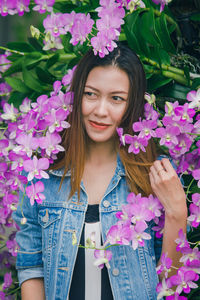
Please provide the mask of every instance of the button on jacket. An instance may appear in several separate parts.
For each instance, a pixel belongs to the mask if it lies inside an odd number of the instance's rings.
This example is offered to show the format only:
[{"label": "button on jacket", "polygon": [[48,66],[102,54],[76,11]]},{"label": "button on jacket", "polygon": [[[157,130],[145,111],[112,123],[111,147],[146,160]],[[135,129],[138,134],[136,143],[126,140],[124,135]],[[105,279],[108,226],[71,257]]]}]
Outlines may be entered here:
[{"label": "button on jacket", "polygon": [[[25,280],[38,277],[44,277],[46,300],[66,300],[68,296],[78,249],[77,245],[72,245],[72,238],[75,232],[79,244],[88,203],[87,196],[83,183],[81,185],[80,202],[78,203],[77,192],[68,200],[70,189],[70,170],[66,175],[60,191],[59,190],[60,180],[63,174],[63,170],[50,171],[50,179],[43,181],[45,188],[44,192],[46,197],[42,204],[35,204],[31,207],[29,199],[25,198],[22,205],[24,215],[27,219],[26,224],[22,225],[20,223],[22,217],[21,208],[19,204],[17,211],[13,213],[13,217],[20,227],[16,237],[19,247],[16,266],[20,284]],[[115,300],[156,300],[157,296],[156,291],[156,286],[158,282],[158,277],[156,273],[156,262],[159,258],[161,251],[161,241],[155,238],[152,228],[154,224],[153,221],[148,224],[147,232],[151,235],[152,239],[144,241],[146,246],[133,250],[131,246],[116,246],[109,248],[112,252],[112,258],[108,272],[113,296]],[[99,206],[100,219],[103,243],[106,238],[106,234],[111,226],[117,222],[116,214],[121,208],[122,204],[127,204],[126,200],[129,190],[126,181],[126,177],[124,168],[118,155],[115,173],[109,185]]]}]

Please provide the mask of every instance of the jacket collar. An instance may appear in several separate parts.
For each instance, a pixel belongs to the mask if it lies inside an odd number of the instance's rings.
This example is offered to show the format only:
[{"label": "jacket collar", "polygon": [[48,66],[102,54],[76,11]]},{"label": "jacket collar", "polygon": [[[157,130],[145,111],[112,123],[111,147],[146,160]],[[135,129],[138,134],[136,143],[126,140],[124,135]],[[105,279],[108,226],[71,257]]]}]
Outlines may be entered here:
[{"label": "jacket collar", "polygon": [[[116,174],[118,174],[120,176],[124,176],[126,175],[125,170],[120,158],[119,154],[117,154],[117,161]],[[49,173],[58,177],[62,177],[64,173],[64,167],[56,170],[49,170]],[[65,175],[65,177],[70,177],[71,175],[71,170],[69,170]]]}]

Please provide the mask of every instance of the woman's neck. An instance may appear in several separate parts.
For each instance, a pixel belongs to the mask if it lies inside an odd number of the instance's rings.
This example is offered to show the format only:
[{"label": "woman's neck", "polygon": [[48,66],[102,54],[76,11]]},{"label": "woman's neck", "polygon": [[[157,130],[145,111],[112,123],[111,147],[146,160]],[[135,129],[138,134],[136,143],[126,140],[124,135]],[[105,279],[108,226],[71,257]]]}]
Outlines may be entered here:
[{"label": "woman's neck", "polygon": [[96,165],[104,163],[108,161],[111,161],[116,160],[117,154],[117,153],[114,141],[109,141],[105,143],[95,143],[91,141],[90,141],[87,148],[86,161],[92,163],[96,164]]}]

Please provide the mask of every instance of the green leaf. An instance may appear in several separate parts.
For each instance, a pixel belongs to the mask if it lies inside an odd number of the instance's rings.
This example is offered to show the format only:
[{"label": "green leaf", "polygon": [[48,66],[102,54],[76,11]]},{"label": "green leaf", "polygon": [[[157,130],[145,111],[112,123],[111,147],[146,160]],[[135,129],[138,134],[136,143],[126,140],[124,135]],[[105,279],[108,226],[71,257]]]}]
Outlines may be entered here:
[{"label": "green leaf", "polygon": [[200,13],[196,13],[198,14],[195,14],[191,16],[190,15],[190,19],[193,21],[197,21],[200,22]]},{"label": "green leaf", "polygon": [[167,78],[159,74],[155,74],[148,79],[147,84],[147,90],[151,92],[152,92],[161,87],[162,87],[172,81],[172,79],[171,78]]},{"label": "green leaf", "polygon": [[29,36],[28,40],[30,44],[34,49],[35,50],[42,52],[43,50],[42,51],[43,46],[37,39],[30,37]]},{"label": "green leaf", "polygon": [[190,72],[188,71],[190,71],[188,66],[184,66],[183,70],[184,68],[184,74],[188,82],[188,85],[190,85]]},{"label": "green leaf", "polygon": [[46,68],[48,69],[54,65],[59,59],[59,53],[55,53],[52,57],[47,60],[46,64]]},{"label": "green leaf", "polygon": [[145,40],[153,46],[158,46],[160,45],[160,41],[156,31],[155,24],[155,18],[154,13],[152,8],[151,7],[149,11],[145,11],[141,16],[141,29],[140,27],[141,34],[144,40]]},{"label": "green leaf", "polygon": [[5,80],[13,89],[19,92],[24,93],[29,93],[30,90],[27,87],[19,78],[10,77],[6,77]]},{"label": "green leaf", "polygon": [[36,73],[39,79],[43,82],[49,84],[53,84],[53,83],[56,79],[56,77],[51,74],[48,70],[43,69],[40,67],[36,67]]},{"label": "green leaf", "polygon": [[12,63],[11,67],[5,71],[2,75],[4,77],[10,76],[12,74],[18,72],[22,70],[22,64],[24,60],[24,57],[19,58],[17,61],[16,61]]},{"label": "green leaf", "polygon": [[64,35],[61,37],[62,43],[64,47],[64,51],[68,53],[74,52],[73,51],[73,46],[70,42],[70,41],[72,37],[70,33],[69,32],[65,35]]},{"label": "green leaf", "polygon": [[173,83],[173,84],[166,87],[163,87],[161,93],[160,91],[160,95],[168,97],[177,99],[180,103],[180,104],[184,104],[186,101],[186,99],[187,93],[192,89],[190,88],[177,83]]},{"label": "green leaf", "polygon": [[191,89],[196,89],[200,88],[200,78],[197,78],[193,79],[193,80],[192,84]]},{"label": "green leaf", "polygon": [[19,107],[22,103],[23,99],[28,95],[23,93],[22,93],[15,91],[13,92],[12,92],[10,97],[8,101],[9,104],[13,103],[16,108],[20,108]]},{"label": "green leaf", "polygon": [[18,51],[23,52],[32,52],[36,50],[29,44],[24,42],[11,42],[7,44],[7,46],[9,49]]},{"label": "green leaf", "polygon": [[169,31],[168,30],[167,25],[166,18],[164,14],[160,14],[162,15],[158,18],[156,18],[155,23],[156,31],[158,35],[161,42],[162,48],[166,50],[168,52],[175,54],[176,52],[176,50],[173,43],[172,42]]},{"label": "green leaf", "polygon": [[8,69],[3,73],[3,77],[7,77],[14,73],[22,71],[22,66],[23,64],[29,69],[33,68],[35,65],[39,64],[42,59],[42,54],[38,52],[33,52],[21,57],[19,57],[16,61],[12,63],[11,67]]},{"label": "green leaf", "polygon": [[139,12],[139,10],[137,10],[132,13],[133,14],[128,15],[125,19],[125,24],[124,28],[127,39],[127,41],[131,49],[133,49],[136,53],[141,54],[142,54],[142,51],[141,51],[138,39],[138,36],[136,30],[136,24],[138,20]]},{"label": "green leaf", "polygon": [[28,71],[26,67],[25,66],[24,64],[22,67],[23,71],[22,73],[24,82],[26,85],[26,86],[35,91],[40,93],[44,92],[44,88],[43,87],[40,83],[39,81],[35,76],[33,72],[34,71]]}]

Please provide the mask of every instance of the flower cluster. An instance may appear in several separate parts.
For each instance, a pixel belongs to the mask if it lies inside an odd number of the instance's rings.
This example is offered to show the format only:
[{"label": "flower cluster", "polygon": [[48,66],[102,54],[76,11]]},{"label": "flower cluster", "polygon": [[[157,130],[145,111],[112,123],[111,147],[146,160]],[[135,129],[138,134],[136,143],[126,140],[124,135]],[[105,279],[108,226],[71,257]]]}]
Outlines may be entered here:
[{"label": "flower cluster", "polygon": [[132,248],[135,250],[140,246],[144,246],[144,240],[148,240],[151,239],[150,234],[144,231],[148,228],[148,222],[153,220],[157,225],[159,222],[159,218],[163,213],[163,208],[159,200],[151,195],[148,197],[142,197],[141,194],[135,195],[134,193],[130,193],[127,198],[128,204],[122,206],[122,211],[118,212],[116,216],[119,220],[115,225],[111,227],[107,234],[106,241],[105,243],[113,244],[120,244],[127,245],[131,244]]},{"label": "flower cluster", "polygon": [[49,15],[44,19],[43,24],[45,29],[45,33],[47,33],[45,41],[46,43],[44,50],[47,50],[51,48],[54,43],[53,48],[63,47],[61,40],[59,36],[65,34],[69,31],[72,36],[70,42],[73,46],[79,43],[83,44],[86,39],[88,35],[91,31],[94,23],[89,14],[85,15],[84,13],[76,13],[73,11],[70,13],[64,13],[66,14],[58,13]]},{"label": "flower cluster", "polygon": [[[18,16],[23,16],[24,14],[24,12],[29,12],[30,10],[29,8],[30,0],[0,0],[0,14],[3,16],[18,14],[20,15]],[[47,12],[45,11],[51,12],[52,10],[52,8],[55,2],[55,0],[36,0],[34,1],[36,5],[33,8],[33,10],[37,11],[42,14],[43,13]]]},{"label": "flower cluster", "polygon": [[97,36],[91,38],[91,45],[93,46],[94,52],[96,55],[98,52],[100,57],[103,57],[110,52],[117,46],[114,40],[118,40],[118,38],[120,34],[120,26],[125,23],[124,22],[125,10],[117,3],[113,0],[100,0],[100,4],[101,6],[96,9],[99,18],[96,22],[96,26],[98,30]]},{"label": "flower cluster", "polygon": [[187,240],[185,235],[181,229],[179,232],[179,237],[176,241],[177,245],[176,250],[181,252],[182,255],[180,259],[180,262],[182,265],[178,270],[176,275],[169,276],[172,268],[173,268],[172,264],[172,260],[164,253],[161,258],[161,264],[157,268],[157,274],[164,272],[164,277],[161,282],[157,285],[158,300],[166,296],[166,300],[175,299],[188,299],[183,296],[178,296],[183,292],[189,294],[192,288],[193,290],[199,286],[194,282],[199,279],[200,269],[200,252],[197,247],[191,248]]},{"label": "flower cluster", "polygon": [[[188,93],[187,97],[190,101],[181,106],[177,101],[173,103],[166,102],[165,107],[165,115],[163,116],[154,109],[153,102],[150,96],[146,95],[148,101],[145,105],[145,119],[141,119],[137,122],[133,123],[133,129],[134,135],[123,134],[123,129],[118,127],[118,134],[123,145],[128,145],[128,152],[133,152],[135,155],[141,151],[145,152],[145,148],[148,144],[149,138],[158,138],[160,145],[165,147],[168,151],[171,157],[175,160],[178,165],[178,173],[183,173],[192,174],[196,180],[200,180],[200,161],[199,157],[200,149],[200,143],[197,139],[200,133],[200,121],[198,112],[200,99],[200,89],[197,91],[192,91]],[[195,145],[195,149],[189,152],[191,145]]]},{"label": "flower cluster", "polygon": [[[19,196],[19,190],[26,194],[30,200],[32,206],[34,202],[41,203],[45,198],[43,193],[44,187],[42,182],[37,180],[44,178],[50,178],[46,171],[56,157],[57,153],[65,149],[60,145],[61,141],[60,131],[70,126],[66,120],[72,109],[73,94],[69,91],[73,70],[70,70],[63,78],[62,82],[58,81],[55,82],[50,97],[46,95],[41,95],[35,103],[31,103],[31,99],[25,98],[19,109],[14,108],[13,104],[9,104],[3,100],[3,111],[0,116],[1,123],[0,138],[0,226],[1,238],[4,243],[2,244],[7,250],[2,253],[0,257],[1,270],[13,264],[13,256],[17,256],[17,244],[15,240],[15,233],[18,228],[12,219],[12,213],[16,208]],[[8,286],[8,281],[12,285],[11,275],[6,273],[4,283],[5,290]],[[6,235],[7,231],[5,227],[9,227],[12,232],[8,237]],[[23,170],[28,173],[27,177],[23,175]],[[26,219],[22,218],[21,222],[25,223]]]}]

